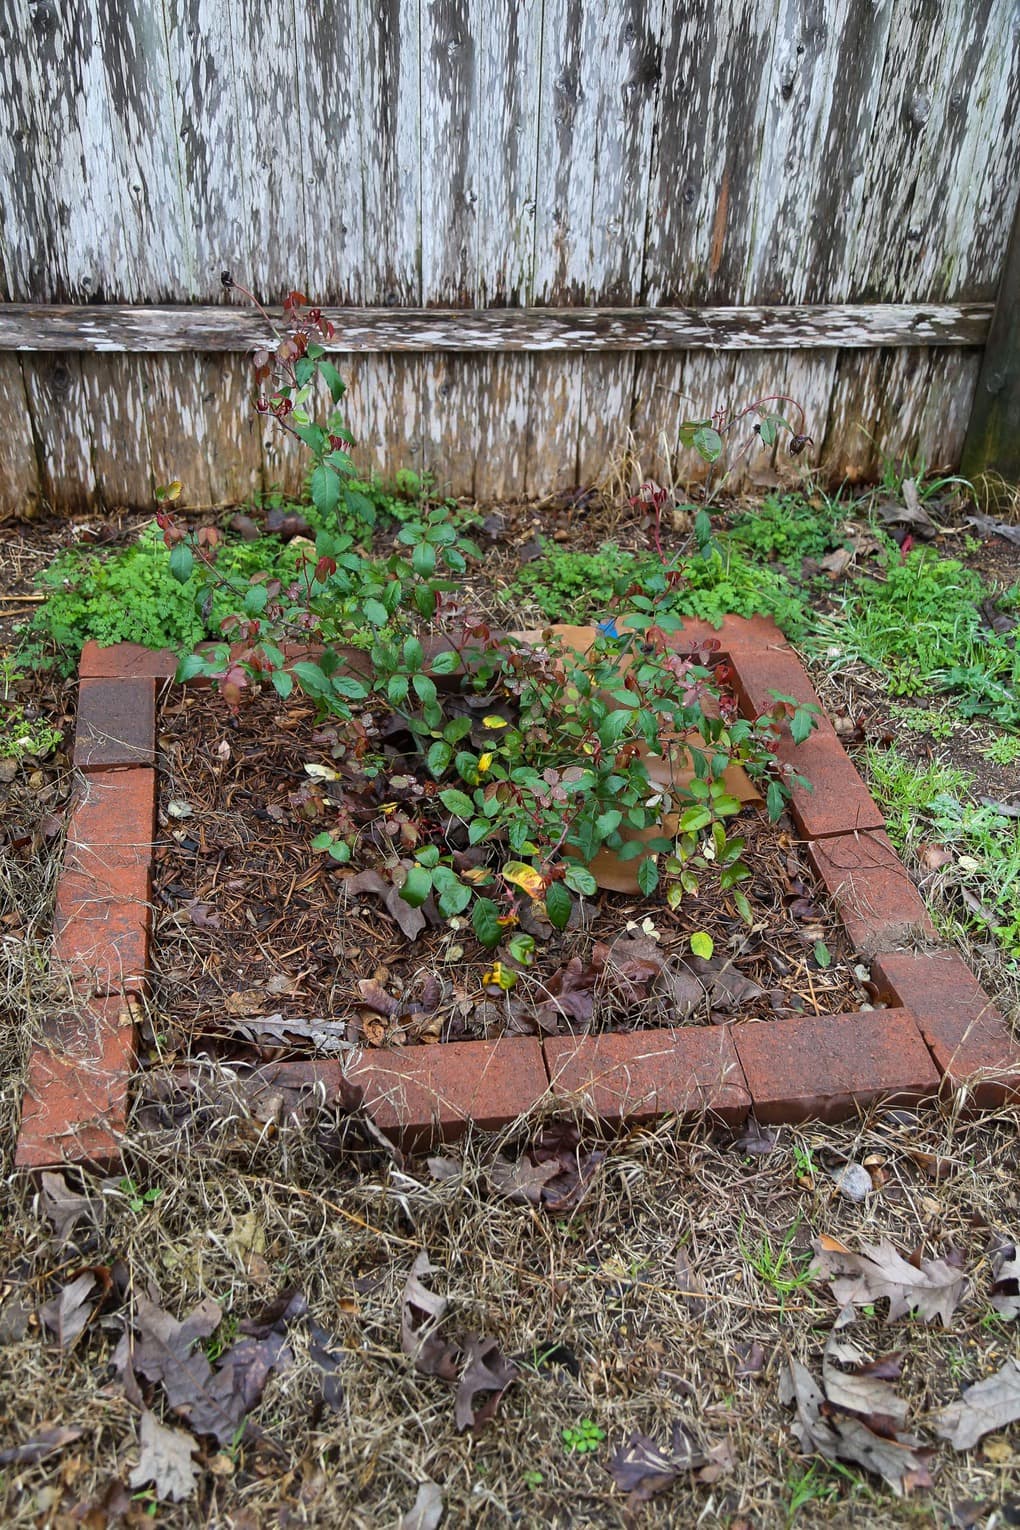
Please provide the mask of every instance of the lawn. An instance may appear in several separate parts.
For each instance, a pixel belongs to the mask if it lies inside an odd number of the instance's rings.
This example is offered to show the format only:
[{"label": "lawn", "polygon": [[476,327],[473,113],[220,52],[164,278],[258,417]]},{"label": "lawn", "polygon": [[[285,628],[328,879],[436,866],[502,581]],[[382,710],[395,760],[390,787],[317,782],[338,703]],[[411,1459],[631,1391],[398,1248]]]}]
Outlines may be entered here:
[{"label": "lawn", "polygon": [[[86,637],[189,648],[226,614],[222,584],[202,604],[162,533],[137,517],[113,517],[83,529],[44,523],[6,529],[0,736],[2,871],[4,1191],[0,1301],[0,1490],[7,1524],[326,1525],[507,1525],[986,1525],[1018,1522],[1020,1383],[1015,1373],[1020,1179],[1016,1107],[972,1120],[965,1102],[917,1111],[879,1110],[845,1125],[727,1131],[670,1121],[603,1139],[587,1123],[526,1119],[499,1137],[479,1133],[426,1157],[401,1157],[353,1118],[253,1107],[221,1067],[207,1065],[188,1110],[146,1102],[131,1125],[122,1177],[54,1176],[38,1189],[9,1175],[27,1048],[55,994],[44,961],[75,713],[67,676]],[[497,627],[605,621],[645,600],[712,621],[727,613],[772,615],[803,656],[828,712],[869,783],[944,938],[965,955],[1004,1014],[1020,1020],[1020,704],[1016,699],[1020,550],[1015,524],[993,531],[962,485],[893,474],[881,489],[851,497],[811,487],[750,502],[652,504],[593,492],[533,505],[455,506],[409,476],[393,487],[356,482],[336,555],[387,561],[445,524],[472,543],[455,595]],[[221,517],[220,569],[241,587],[266,564],[289,579],[321,526],[322,506],[275,502]],[[970,1427],[985,1396],[987,1431]]]}]

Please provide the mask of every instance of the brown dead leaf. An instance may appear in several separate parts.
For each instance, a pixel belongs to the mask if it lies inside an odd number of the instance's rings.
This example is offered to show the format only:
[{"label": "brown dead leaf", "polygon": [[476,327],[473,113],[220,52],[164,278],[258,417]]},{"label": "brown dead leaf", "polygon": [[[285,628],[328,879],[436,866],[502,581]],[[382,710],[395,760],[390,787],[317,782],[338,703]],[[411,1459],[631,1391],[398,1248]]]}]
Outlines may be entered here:
[{"label": "brown dead leaf", "polygon": [[991,1257],[993,1280],[990,1298],[992,1307],[1003,1317],[1010,1319],[1020,1316],[1020,1254],[1015,1240],[1003,1240],[993,1251]]},{"label": "brown dead leaf", "polygon": [[[493,1417],[504,1393],[520,1374],[516,1363],[504,1355],[495,1339],[484,1337],[473,1337],[468,1340],[465,1349],[465,1365],[458,1382],[455,1404],[455,1422],[459,1431],[470,1429],[475,1433]],[[480,1405],[475,1401],[480,1394],[488,1394]]]},{"label": "brown dead leaf", "polygon": [[212,1435],[220,1445],[230,1445],[249,1412],[260,1399],[270,1372],[287,1366],[293,1358],[285,1343],[285,1324],[283,1320],[262,1338],[243,1337],[220,1357],[215,1371],[203,1351],[192,1348],[198,1339],[212,1335],[223,1317],[218,1302],[208,1297],[180,1323],[144,1295],[137,1296],[134,1325],[142,1339],[133,1356],[134,1371],[163,1386],[170,1405],[196,1433]]},{"label": "brown dead leaf", "polygon": [[53,1228],[56,1241],[61,1245],[67,1241],[71,1232],[82,1218],[87,1217],[94,1226],[102,1207],[86,1195],[79,1194],[68,1187],[65,1177],[60,1174],[45,1172],[41,1176],[41,1209]]},{"label": "brown dead leaf", "polygon": [[805,1453],[818,1453],[828,1460],[852,1462],[886,1481],[897,1496],[903,1496],[914,1488],[931,1485],[926,1462],[932,1452],[923,1448],[920,1441],[901,1433],[888,1434],[876,1432],[866,1421],[855,1414],[843,1414],[829,1401],[807,1368],[792,1359],[782,1378],[780,1397],[785,1404],[796,1403],[797,1416],[793,1429]]},{"label": "brown dead leaf", "polygon": [[442,1491],[433,1481],[427,1480],[419,1486],[413,1507],[401,1517],[400,1530],[438,1530],[445,1511]]},{"label": "brown dead leaf", "polygon": [[397,1000],[384,989],[381,984],[373,979],[359,979],[358,984],[361,1001],[365,1006],[376,1013],[385,1017],[391,1017],[399,1012],[400,1006]]},{"label": "brown dead leaf", "polygon": [[397,888],[374,869],[368,869],[347,880],[346,887],[353,893],[369,893],[380,898],[391,916],[408,940],[414,941],[426,926],[426,917],[421,908],[414,908],[401,897]]},{"label": "brown dead leaf", "polygon": [[422,1281],[422,1277],[437,1273],[423,1251],[416,1258],[405,1285],[401,1313],[401,1351],[411,1358],[416,1368],[425,1374],[436,1375],[449,1382],[456,1381],[458,1373],[459,1347],[456,1343],[448,1344],[441,1339],[437,1331],[448,1307],[447,1299],[427,1290]]},{"label": "brown dead leaf", "polygon": [[970,1449],[986,1434],[997,1431],[1020,1419],[1020,1363],[1011,1357],[994,1375],[966,1389],[960,1400],[940,1410],[935,1417],[935,1432],[957,1451]]},{"label": "brown dead leaf", "polygon": [[0,1451],[0,1466],[23,1466],[34,1465],[79,1439],[85,1433],[82,1428],[55,1426],[41,1428],[38,1433],[20,1445]]},{"label": "brown dead leaf", "polygon": [[635,1431],[626,1444],[618,1449],[608,1463],[608,1469],[618,1490],[627,1494],[629,1507],[634,1510],[671,1486],[680,1475],[704,1466],[709,1459],[680,1426],[675,1425],[669,1448],[662,1448],[647,1435]]},{"label": "brown dead leaf", "polygon": [[562,1171],[557,1161],[534,1164],[525,1157],[513,1162],[498,1156],[487,1170],[487,1177],[490,1185],[496,1192],[512,1201],[537,1205],[541,1203],[544,1190],[550,1180],[556,1178]]},{"label": "brown dead leaf", "polygon": [[[866,1363],[856,1346],[837,1340],[834,1333],[829,1339],[824,1350],[822,1378],[827,1402],[841,1411],[864,1416],[876,1432],[888,1433],[890,1428],[900,1428],[906,1422],[907,1404],[895,1394],[891,1382],[901,1375],[901,1358],[897,1353]],[[883,1427],[878,1427],[875,1420],[880,1420]],[[841,1366],[852,1367],[846,1371]]]},{"label": "brown dead leaf", "polygon": [[855,550],[851,548],[841,547],[820,560],[819,567],[826,572],[833,581],[837,580],[844,575],[855,557]]},{"label": "brown dead leaf", "polygon": [[134,1489],[153,1482],[158,1500],[183,1501],[194,1492],[198,1479],[198,1471],[192,1457],[198,1447],[194,1437],[181,1430],[167,1427],[160,1423],[150,1411],[144,1410],[141,1417],[140,1434],[141,1453],[138,1466],[130,1473],[129,1482]]},{"label": "brown dead leaf", "polygon": [[56,1337],[60,1348],[67,1350],[74,1346],[92,1316],[93,1306],[89,1300],[97,1284],[96,1274],[88,1270],[68,1284],[54,1297],[40,1308],[39,1315],[42,1322]]},{"label": "brown dead leaf", "polygon": [[918,1268],[904,1259],[885,1238],[876,1246],[862,1245],[862,1252],[857,1254],[835,1239],[824,1235],[813,1241],[819,1278],[830,1280],[830,1288],[843,1310],[836,1326],[843,1326],[853,1318],[853,1309],[885,1299],[889,1301],[887,1321],[891,1322],[910,1313],[917,1313],[928,1323],[939,1317],[945,1327],[969,1288],[968,1280],[959,1270],[951,1268],[944,1260],[921,1260]]}]

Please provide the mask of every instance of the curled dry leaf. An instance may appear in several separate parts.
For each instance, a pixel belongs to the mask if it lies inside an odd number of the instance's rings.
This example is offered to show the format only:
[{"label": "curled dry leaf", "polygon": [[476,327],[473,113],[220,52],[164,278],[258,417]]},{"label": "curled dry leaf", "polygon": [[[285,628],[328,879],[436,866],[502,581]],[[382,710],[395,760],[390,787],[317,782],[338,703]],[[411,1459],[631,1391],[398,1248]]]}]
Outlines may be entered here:
[{"label": "curled dry leaf", "polygon": [[[418,1370],[457,1386],[455,1418],[458,1429],[478,1429],[491,1419],[503,1394],[519,1373],[516,1363],[502,1354],[497,1341],[485,1336],[444,1339],[438,1331],[448,1307],[446,1299],[428,1290],[421,1277],[436,1273],[425,1252],[417,1256],[406,1283],[401,1311],[401,1348],[412,1360]],[[476,1406],[476,1397],[488,1393],[485,1401]]]},{"label": "curled dry leaf", "polygon": [[[458,1383],[455,1404],[455,1420],[458,1430],[471,1429],[474,1433],[492,1418],[504,1393],[519,1375],[516,1363],[502,1353],[497,1341],[491,1338],[477,1337],[468,1340],[465,1353],[466,1362]],[[476,1398],[485,1393],[485,1400],[478,1404]]]},{"label": "curled dry leaf", "polygon": [[832,1292],[844,1310],[837,1326],[844,1326],[854,1315],[853,1309],[885,1299],[889,1301],[887,1322],[914,1312],[930,1323],[938,1316],[945,1327],[969,1288],[967,1277],[941,1259],[921,1260],[918,1267],[906,1261],[885,1238],[876,1246],[862,1245],[862,1253],[855,1253],[836,1239],[823,1235],[812,1243],[817,1257],[816,1269],[820,1278],[829,1280]]},{"label": "curled dry leaf", "polygon": [[1015,1240],[1004,1240],[994,1250],[991,1256],[993,1280],[990,1297],[992,1307],[1003,1317],[1010,1319],[1020,1316],[1020,1254]]},{"label": "curled dry leaf", "polygon": [[160,1423],[150,1411],[145,1410],[142,1415],[140,1429],[141,1452],[138,1466],[130,1473],[129,1482],[134,1489],[153,1482],[159,1500],[181,1501],[193,1494],[199,1474],[192,1458],[197,1446],[193,1436],[181,1430],[167,1427]]},{"label": "curled dry leaf", "polygon": [[39,1316],[44,1325],[54,1334],[61,1349],[70,1349],[77,1341],[92,1316],[93,1306],[89,1300],[97,1284],[95,1272],[87,1271],[68,1284],[53,1298],[40,1308]]},{"label": "curled dry leaf", "polygon": [[541,1203],[545,1186],[562,1172],[560,1164],[556,1161],[534,1164],[525,1157],[515,1163],[498,1156],[487,1169],[487,1179],[493,1190],[512,1201],[536,1205]]},{"label": "curled dry leaf", "polygon": [[101,1208],[97,1202],[70,1189],[63,1175],[45,1171],[41,1176],[41,1210],[53,1228],[56,1241],[61,1245],[67,1241],[70,1234],[81,1219],[87,1217],[94,1225],[98,1219],[97,1213]]},{"label": "curled dry leaf", "polygon": [[400,896],[399,890],[375,869],[368,869],[347,880],[346,884],[351,893],[370,893],[380,898],[389,913],[408,940],[414,941],[426,926],[426,917],[420,907],[414,908]]},{"label": "curled dry leaf", "polygon": [[960,1399],[939,1411],[935,1419],[936,1433],[958,1451],[970,1449],[986,1434],[999,1430],[1020,1419],[1020,1362],[1011,1358],[992,1376],[966,1389]]},{"label": "curled dry leaf", "polygon": [[[916,1488],[932,1485],[926,1463],[931,1453],[918,1440],[899,1431],[897,1420],[903,1420],[904,1406],[891,1387],[877,1379],[845,1374],[833,1362],[847,1351],[827,1346],[823,1369],[824,1391],[806,1367],[793,1359],[782,1377],[780,1397],[785,1404],[795,1403],[798,1415],[792,1427],[805,1453],[820,1453],[825,1459],[854,1463],[886,1481],[898,1497]],[[829,1384],[842,1396],[853,1402],[880,1402],[881,1410],[863,1415],[845,1409],[826,1395]]]},{"label": "curled dry leaf", "polygon": [[413,1506],[401,1519],[400,1530],[436,1530],[442,1520],[445,1510],[442,1492],[435,1482],[428,1480],[420,1485]]},{"label": "curled dry leaf", "polygon": [[0,1451],[0,1466],[23,1466],[34,1465],[79,1439],[84,1433],[84,1429],[71,1427],[53,1426],[41,1430],[23,1444]]},{"label": "curled dry leaf", "polygon": [[608,1463],[608,1469],[618,1490],[628,1494],[630,1507],[635,1509],[671,1486],[680,1475],[703,1466],[709,1458],[678,1424],[674,1428],[670,1447],[663,1449],[649,1436],[636,1432],[632,1434],[627,1444],[619,1448]]}]

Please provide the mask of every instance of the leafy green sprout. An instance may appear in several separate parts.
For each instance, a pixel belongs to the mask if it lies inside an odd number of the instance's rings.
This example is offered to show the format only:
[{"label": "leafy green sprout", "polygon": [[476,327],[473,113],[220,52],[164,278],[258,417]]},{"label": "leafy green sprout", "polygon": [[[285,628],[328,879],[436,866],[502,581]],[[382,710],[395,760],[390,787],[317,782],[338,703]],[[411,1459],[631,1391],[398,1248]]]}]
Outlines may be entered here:
[{"label": "leafy green sprout", "polygon": [[158,1202],[164,1194],[164,1189],[160,1187],[152,1187],[143,1191],[131,1177],[124,1177],[119,1180],[116,1188],[126,1199],[130,1210],[136,1214],[140,1214]]},{"label": "leafy green sprout", "polygon": [[581,1419],[577,1424],[566,1427],[561,1431],[565,1449],[569,1452],[580,1454],[592,1453],[597,1451],[606,1438],[606,1432],[591,1419]]}]

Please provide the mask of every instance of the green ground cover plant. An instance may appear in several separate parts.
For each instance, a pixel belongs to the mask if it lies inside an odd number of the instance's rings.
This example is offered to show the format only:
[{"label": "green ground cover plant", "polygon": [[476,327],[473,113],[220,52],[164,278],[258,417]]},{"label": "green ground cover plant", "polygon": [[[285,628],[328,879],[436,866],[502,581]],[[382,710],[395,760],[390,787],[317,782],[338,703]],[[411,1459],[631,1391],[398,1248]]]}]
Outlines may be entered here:
[{"label": "green ground cover plant", "polygon": [[[957,560],[944,558],[930,548],[910,550],[905,556],[892,544],[885,554],[882,576],[848,587],[839,616],[819,625],[819,638],[828,643],[825,652],[836,667],[857,660],[882,673],[888,690],[894,696],[953,695],[962,718],[983,716],[1008,728],[1020,725],[1020,701],[1016,695],[1020,675],[1020,656],[1010,640],[990,628],[981,609],[990,596],[980,577]],[[1014,586],[993,603],[1000,612],[1015,611],[1020,603],[1020,586]]]},{"label": "green ground cover plant", "polygon": [[1020,821],[1011,813],[1011,804],[973,801],[973,776],[955,766],[935,761],[920,766],[895,748],[870,748],[866,763],[871,787],[885,815],[890,837],[897,848],[919,861],[932,890],[940,891],[951,923],[995,940],[1013,962],[1020,960]]}]

